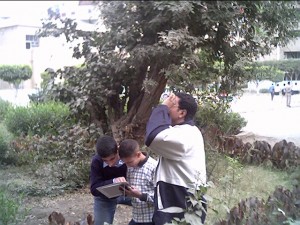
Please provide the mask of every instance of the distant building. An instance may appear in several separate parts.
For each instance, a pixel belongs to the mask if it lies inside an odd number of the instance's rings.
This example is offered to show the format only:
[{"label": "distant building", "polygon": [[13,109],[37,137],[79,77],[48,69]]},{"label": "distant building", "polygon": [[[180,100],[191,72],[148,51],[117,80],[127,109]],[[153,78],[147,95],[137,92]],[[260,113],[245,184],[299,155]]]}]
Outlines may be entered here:
[{"label": "distant building", "polygon": [[286,46],[282,47],[279,46],[272,51],[271,54],[259,58],[259,61],[273,60],[292,59],[300,59],[300,37],[298,37],[293,40],[290,41]]},{"label": "distant building", "polygon": [[[70,48],[72,44],[66,43],[64,36],[58,38],[52,37],[40,38],[35,34],[41,27],[41,21],[24,21],[26,20],[19,21],[12,18],[0,18],[0,64],[14,65],[23,64],[30,65],[33,71],[33,75],[31,79],[22,83],[22,87],[27,88],[40,88],[41,78],[40,74],[48,68],[57,69],[67,66],[76,65],[80,64],[83,61],[72,58],[73,50]],[[85,30],[95,30],[95,20],[93,12],[93,5],[87,5],[85,4],[81,6],[78,1],[75,7],[56,6],[62,16],[74,16],[78,21],[78,28]],[[6,82],[0,80],[0,89],[12,88],[7,82]]]},{"label": "distant building", "polygon": [[[289,42],[286,46],[279,46],[272,51],[271,54],[259,58],[259,61],[272,60],[292,59],[299,59],[300,57],[300,37],[297,37]],[[296,1],[296,3],[295,7],[297,8],[299,14],[300,12],[300,2],[298,1]],[[299,22],[298,31],[300,28],[300,24]]]},{"label": "distant building", "polygon": [[[40,74],[47,68],[50,67],[57,69],[62,66],[74,63],[72,59],[72,53],[62,38],[38,38],[36,33],[40,27],[36,25],[21,23],[6,23],[6,25],[0,26],[0,64],[5,65],[14,65],[25,64],[31,66],[33,73],[32,78],[29,80],[24,82],[22,86],[25,88],[34,88],[39,87],[41,80]],[[0,88],[8,88],[11,86],[7,83],[3,81],[0,84]]]}]

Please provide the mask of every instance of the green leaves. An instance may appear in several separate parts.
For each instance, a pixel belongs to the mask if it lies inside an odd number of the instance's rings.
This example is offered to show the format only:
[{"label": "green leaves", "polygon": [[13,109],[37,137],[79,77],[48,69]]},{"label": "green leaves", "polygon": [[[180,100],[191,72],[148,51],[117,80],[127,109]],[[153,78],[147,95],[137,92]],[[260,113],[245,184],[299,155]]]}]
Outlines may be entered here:
[{"label": "green leaves", "polygon": [[17,197],[9,195],[8,193],[1,188],[0,193],[0,224],[6,225],[15,224],[24,220],[25,214],[21,209],[22,202],[23,200],[23,196],[17,196]]},{"label": "green leaves", "polygon": [[0,65],[0,79],[1,79],[8,82],[13,84],[16,86],[20,84],[22,80],[27,80],[31,78],[32,74],[32,70],[30,66],[26,65]]},{"label": "green leaves", "polygon": [[34,104],[27,107],[18,106],[10,109],[9,113],[7,113],[4,121],[7,128],[10,132],[17,136],[28,135],[44,135],[47,133],[53,134],[57,134],[59,127],[64,124],[71,124],[72,120],[69,109],[65,104],[54,102],[46,102],[48,103]]},{"label": "green leaves", "polygon": [[[236,92],[242,82],[249,78],[249,74],[245,72],[244,67],[258,56],[268,54],[274,46],[286,44],[294,35],[291,31],[296,28],[299,21],[298,13],[293,7],[294,1],[143,1],[99,1],[99,21],[105,25],[105,31],[96,30],[86,31],[79,30],[74,20],[57,18],[54,14],[44,24],[41,34],[45,36],[52,36],[64,35],[67,41],[74,44],[74,57],[84,59],[84,68],[65,68],[57,71],[56,76],[64,78],[64,83],[59,85],[52,83],[49,87],[48,95],[69,104],[73,113],[81,119],[102,124],[106,127],[117,121],[123,123],[121,127],[135,121],[134,126],[144,130],[144,125],[153,105],[157,104],[167,82],[177,89],[193,92],[195,87],[205,86],[211,83],[222,84],[222,89],[228,92]],[[150,87],[146,85],[149,81],[156,84]],[[145,130],[135,131],[140,134]]]}]

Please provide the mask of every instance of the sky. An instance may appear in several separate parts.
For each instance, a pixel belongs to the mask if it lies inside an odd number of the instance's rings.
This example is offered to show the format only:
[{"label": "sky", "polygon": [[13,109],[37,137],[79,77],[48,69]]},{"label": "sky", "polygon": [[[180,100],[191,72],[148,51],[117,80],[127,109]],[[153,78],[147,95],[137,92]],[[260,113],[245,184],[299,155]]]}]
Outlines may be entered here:
[{"label": "sky", "polygon": [[35,19],[40,19],[44,18],[47,14],[47,9],[52,6],[58,5],[64,5],[69,8],[74,7],[78,5],[78,1],[0,1],[0,17],[10,17],[20,19],[20,18]]}]

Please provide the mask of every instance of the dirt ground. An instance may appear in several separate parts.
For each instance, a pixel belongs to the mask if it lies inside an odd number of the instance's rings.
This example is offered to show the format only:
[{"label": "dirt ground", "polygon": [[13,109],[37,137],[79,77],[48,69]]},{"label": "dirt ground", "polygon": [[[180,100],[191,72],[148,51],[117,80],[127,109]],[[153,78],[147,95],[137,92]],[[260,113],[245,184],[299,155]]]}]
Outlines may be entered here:
[{"label": "dirt ground", "polygon": [[[25,203],[31,209],[25,220],[21,225],[41,225],[48,224],[48,216],[54,211],[62,213],[66,220],[66,222],[71,222],[71,224],[75,222],[80,222],[85,220],[87,213],[93,214],[93,200],[92,196],[89,192],[88,187],[79,191],[72,193],[66,194],[62,196],[50,198],[46,197],[40,198],[32,198],[28,199]],[[115,216],[114,224],[119,225],[127,225],[131,218],[131,206],[119,205],[118,204],[117,209]]]},{"label": "dirt ground", "polygon": [[[70,192],[66,192],[63,194],[57,195],[55,197],[42,195],[45,197],[38,196],[26,195],[22,197],[21,214],[18,215],[23,215],[24,209],[28,212],[25,213],[26,217],[23,221],[15,225],[49,225],[48,218],[53,211],[60,213],[64,216],[66,223],[70,221],[70,225],[74,225],[75,222],[79,222],[80,225],[87,225],[87,223],[82,223],[82,221],[86,221],[86,217],[88,213],[93,215],[93,197],[90,193],[89,188],[86,187],[79,190]],[[3,188],[12,193],[17,192],[23,192],[27,186],[29,192],[32,186],[37,185],[42,189],[46,188],[43,180],[38,180],[32,176],[29,169],[24,167],[21,171],[19,167],[4,167],[0,169],[0,187]],[[131,218],[132,207],[125,205],[118,205],[115,216],[114,225],[127,225]],[[57,191],[53,190],[57,194]]]}]

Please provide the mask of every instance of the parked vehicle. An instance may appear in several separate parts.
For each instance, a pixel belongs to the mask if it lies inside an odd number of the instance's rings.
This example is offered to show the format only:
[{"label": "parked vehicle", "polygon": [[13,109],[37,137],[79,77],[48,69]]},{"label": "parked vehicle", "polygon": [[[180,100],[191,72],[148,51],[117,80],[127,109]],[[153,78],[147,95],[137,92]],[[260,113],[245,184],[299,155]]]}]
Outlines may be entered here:
[{"label": "parked vehicle", "polygon": [[[284,92],[285,86],[287,85],[288,81],[289,80],[285,80],[283,81],[277,82],[275,85],[275,95],[279,95],[280,93]],[[290,81],[292,88],[292,94],[299,94],[300,92],[300,80],[292,80]]]}]

